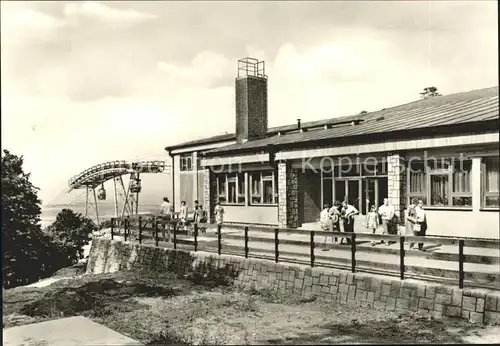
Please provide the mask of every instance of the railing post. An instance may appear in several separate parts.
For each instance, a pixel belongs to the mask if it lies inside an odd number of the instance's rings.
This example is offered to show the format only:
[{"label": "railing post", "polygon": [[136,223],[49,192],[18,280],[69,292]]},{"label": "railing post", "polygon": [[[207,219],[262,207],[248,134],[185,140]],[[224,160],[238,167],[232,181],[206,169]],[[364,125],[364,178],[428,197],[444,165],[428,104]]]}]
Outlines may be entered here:
[{"label": "railing post", "polygon": [[194,251],[197,252],[198,248],[198,227],[196,223],[194,225]]},{"label": "railing post", "polygon": [[245,258],[248,258],[249,249],[248,246],[248,239],[249,241],[248,234],[248,226],[245,226],[244,230],[245,234],[244,232],[245,251]]},{"label": "railing post", "polygon": [[405,252],[404,246],[405,238],[404,236],[400,236],[400,279],[404,281],[405,266],[404,262]]},{"label": "railing post", "polygon": [[314,236],[315,238],[315,233],[316,232],[312,231],[310,233],[310,263],[311,267],[314,267],[315,257],[314,251],[315,247]]},{"label": "railing post", "polygon": [[155,246],[158,247],[159,245],[158,228],[158,221],[155,216],[153,221],[154,223],[154,231],[155,242]]},{"label": "railing post", "polygon": [[274,231],[275,235],[275,263],[278,263],[279,261],[279,229],[275,229]]},{"label": "railing post", "polygon": [[221,224],[217,225],[218,244],[218,254],[220,257],[221,253],[221,225],[219,225]]},{"label": "railing post", "polygon": [[111,238],[113,241],[114,237],[114,225],[115,219],[113,218],[111,218]]},{"label": "railing post", "polygon": [[465,240],[461,239],[459,241],[459,288],[462,289],[463,289],[464,285],[464,260],[465,260],[463,251],[464,249],[464,241]]},{"label": "railing post", "polygon": [[124,222],[124,240],[125,242],[127,241],[128,233],[129,221],[129,217],[128,215]]},{"label": "railing post", "polygon": [[355,257],[356,249],[356,235],[355,233],[351,233],[351,269],[352,273],[355,273],[356,269],[356,261]]},{"label": "railing post", "polygon": [[176,224],[172,222],[170,222],[171,227],[169,228],[173,229],[173,248],[176,249],[177,249],[177,242],[176,235],[177,237],[176,228]]},{"label": "railing post", "polygon": [[139,227],[138,234],[138,238],[139,244],[142,244],[142,216],[139,216],[138,221],[138,229]]}]

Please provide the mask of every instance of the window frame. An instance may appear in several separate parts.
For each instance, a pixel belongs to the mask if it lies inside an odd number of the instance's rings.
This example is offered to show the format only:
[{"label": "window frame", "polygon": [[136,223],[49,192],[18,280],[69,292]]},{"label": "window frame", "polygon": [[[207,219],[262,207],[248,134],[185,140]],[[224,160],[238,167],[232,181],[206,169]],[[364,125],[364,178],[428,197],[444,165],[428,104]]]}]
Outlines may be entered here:
[{"label": "window frame", "polygon": [[[431,171],[429,172],[427,178],[426,176],[427,182],[427,205],[431,207],[438,208],[444,208],[453,207],[453,206],[450,201],[451,197],[450,186],[450,174],[449,172],[445,172],[441,170],[434,170],[436,171]],[[448,185],[448,189],[447,193],[448,195],[446,199],[448,203],[444,205],[440,205],[432,204],[432,177],[434,176],[442,176],[447,178],[446,184]]]},{"label": "window frame", "polygon": [[407,194],[408,204],[411,204],[410,203],[413,198],[420,199],[424,199],[425,201],[424,205],[427,205],[428,199],[428,194],[429,186],[428,177],[426,173],[426,167],[425,162],[419,161],[411,161],[410,164],[412,163],[418,163],[423,164],[422,167],[423,181],[424,183],[423,192],[412,192],[411,189],[411,169],[410,165],[407,168]]},{"label": "window frame", "polygon": [[[500,158],[497,156],[491,156],[487,157],[483,157],[481,160],[481,209],[490,210],[500,210],[500,202],[498,206],[486,206],[486,197],[498,197],[500,194],[500,192],[487,192],[486,190],[487,182],[486,184],[487,174],[487,161],[491,161],[496,160],[500,166]],[[500,171],[498,174],[500,175]]]},{"label": "window frame", "polygon": [[179,167],[181,172],[189,171],[193,171],[193,153],[191,152],[187,153],[182,153],[179,155],[180,159],[180,162]]},{"label": "window frame", "polygon": [[[245,191],[245,177],[244,173],[221,173],[216,175],[216,188],[217,193],[216,195],[217,201],[223,205],[245,205],[246,198]],[[230,182],[235,184],[236,194],[235,193],[236,202],[230,201],[229,186]],[[220,185],[224,183],[224,191],[222,194],[220,191]],[[238,202],[242,196],[243,198],[243,202]],[[242,187],[243,192],[239,192]],[[225,199],[221,201],[221,197]],[[223,183],[220,181],[223,180]]]},{"label": "window frame", "polygon": [[[277,175],[275,171],[258,171],[254,172],[248,172],[249,191],[248,206],[274,206],[278,205],[279,198],[278,189]],[[272,189],[272,193],[271,202],[265,202],[264,187],[264,181],[271,182]],[[259,189],[259,193],[254,193],[254,183],[252,177],[255,176],[259,176],[258,183]],[[260,197],[260,202],[254,202],[253,199],[255,197]]]},{"label": "window frame", "polygon": [[[460,159],[451,157],[438,160],[439,163],[445,163],[448,167],[433,167],[433,161],[427,160],[412,160],[411,163],[416,163],[423,164],[423,171],[425,184],[424,188],[424,192],[412,192],[410,165],[407,168],[407,202],[409,205],[413,198],[426,200],[424,204],[428,207],[438,209],[442,208],[447,209],[461,209],[472,210],[473,206],[472,205],[472,161],[470,158],[462,159],[462,161],[467,162],[469,166],[468,174],[469,184],[468,183],[469,191],[467,192],[461,191],[455,192],[454,181],[456,169],[455,164],[460,161]],[[432,176],[447,176],[447,184],[448,188],[447,205],[432,205]],[[454,205],[454,198],[469,197],[471,202],[471,205],[464,206],[460,205]]]},{"label": "window frame", "polygon": [[[455,165],[457,161],[453,159],[450,165],[450,175],[449,180],[450,188],[449,192],[450,196],[450,202],[451,202],[450,206],[454,207],[465,208],[472,208],[473,199],[472,194],[472,159],[465,159],[464,162],[468,162],[469,166],[468,175],[468,192],[462,191],[455,191],[455,186],[454,181],[455,177],[455,173],[457,173]],[[463,197],[464,197],[470,198],[470,205],[465,206],[457,205],[453,205],[453,199]],[[460,182],[459,186],[463,185]]]}]

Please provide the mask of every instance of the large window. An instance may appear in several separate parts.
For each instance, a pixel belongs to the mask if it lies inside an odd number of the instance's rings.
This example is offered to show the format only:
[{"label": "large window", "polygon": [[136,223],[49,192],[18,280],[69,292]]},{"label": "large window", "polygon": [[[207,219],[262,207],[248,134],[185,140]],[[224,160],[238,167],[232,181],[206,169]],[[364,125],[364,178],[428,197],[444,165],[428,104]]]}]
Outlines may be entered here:
[{"label": "large window", "polygon": [[190,171],[193,169],[192,158],[193,157],[192,153],[182,153],[184,154],[180,154],[180,171]]},{"label": "large window", "polygon": [[219,203],[228,204],[245,204],[245,182],[243,173],[229,173],[227,174],[219,174],[217,177],[217,195]]},{"label": "large window", "polygon": [[472,207],[471,173],[472,164],[471,160],[456,160],[453,162],[452,181],[452,190],[451,195],[452,201],[452,205],[455,206]]},{"label": "large window", "polygon": [[410,201],[414,198],[421,200],[427,205],[427,196],[425,166],[425,164],[421,162],[414,162],[410,161],[408,171],[408,181],[409,183],[408,194]]},{"label": "large window", "polygon": [[409,201],[414,198],[421,199],[427,205],[439,207],[446,207],[450,206],[457,207],[472,207],[471,176],[471,160],[461,159],[439,159],[437,160],[429,160],[427,163],[421,162],[410,161],[408,169],[408,197]]},{"label": "large window", "polygon": [[482,173],[483,171],[482,180],[482,189],[483,193],[482,200],[482,208],[500,208],[499,193],[499,181],[500,177],[499,173],[500,161],[499,157],[492,157],[490,158],[484,158],[482,164]]},{"label": "large window", "polygon": [[278,204],[278,189],[277,178],[274,172],[256,172],[254,173],[249,173],[250,189],[250,202],[252,205],[267,204]]}]

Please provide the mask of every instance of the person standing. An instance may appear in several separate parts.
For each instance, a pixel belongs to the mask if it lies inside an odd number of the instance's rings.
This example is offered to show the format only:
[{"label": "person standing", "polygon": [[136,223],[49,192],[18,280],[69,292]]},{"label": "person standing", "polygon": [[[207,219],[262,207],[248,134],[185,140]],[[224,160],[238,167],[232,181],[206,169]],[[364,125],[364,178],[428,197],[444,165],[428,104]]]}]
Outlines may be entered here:
[{"label": "person standing", "polygon": [[188,213],[188,209],[185,201],[181,201],[181,206],[179,214],[180,225],[182,226],[183,230],[186,230],[186,222]]},{"label": "person standing", "polygon": [[[344,232],[349,233],[354,233],[354,216],[358,214],[359,214],[359,212],[354,206],[349,203],[349,201],[344,201],[344,221],[343,219]],[[349,246],[351,243],[351,239],[350,237],[346,237],[347,243]]]},{"label": "person standing", "polygon": [[[418,202],[417,198],[412,198],[410,204],[407,209],[407,215],[405,228],[405,232],[407,236],[414,236],[416,235],[414,230],[415,226],[416,218],[416,209]],[[409,245],[409,249],[412,250],[414,247],[414,242],[410,241]]]},{"label": "person standing", "polygon": [[172,214],[172,207],[168,198],[164,196],[162,204],[160,206],[160,214],[162,215],[162,219],[166,222],[163,228],[162,233],[162,234],[164,241],[170,241],[170,225]]},{"label": "person standing", "polygon": [[321,230],[326,233],[325,234],[323,251],[328,251],[326,243],[327,241],[328,235],[329,234],[325,232],[329,232],[332,230],[331,221],[332,221],[329,214],[329,204],[325,203],[324,206],[323,210],[320,212],[320,216],[319,221]]},{"label": "person standing", "polygon": [[[195,223],[197,224],[204,223],[206,222],[206,218],[205,209],[204,211],[202,205],[198,205],[198,207],[195,212]],[[200,229],[201,233],[206,233],[206,228],[202,227]]]},{"label": "person standing", "polygon": [[[394,217],[395,214],[394,207],[389,204],[389,202],[388,198],[384,198],[384,204],[378,208],[378,214],[381,216],[383,232],[384,235],[388,235],[391,227],[392,227],[392,221]],[[391,241],[385,241],[386,245],[390,245]]]},{"label": "person standing", "polygon": [[[372,205],[370,210],[367,214],[366,227],[372,231],[372,234],[375,234],[377,229],[378,229],[379,223],[379,216],[376,210],[376,206]],[[371,242],[371,246],[375,246],[375,242],[373,239]]]},{"label": "person standing", "polygon": [[[416,207],[415,210],[415,221],[414,230],[416,234],[416,235],[420,236],[425,237],[427,228],[427,224],[426,213],[423,206],[423,201],[419,199]],[[424,243],[419,241],[418,245],[418,249],[422,251],[423,249]]]},{"label": "person standing", "polygon": [[[341,214],[340,209],[342,205],[339,201],[335,201],[333,205],[329,210],[329,216],[331,220],[330,226],[332,232],[340,232],[340,218]],[[338,242],[337,236],[335,236],[334,239],[335,244],[339,243]],[[343,238],[341,238],[341,243],[343,242]]]},{"label": "person standing", "polygon": [[220,202],[217,202],[215,208],[214,207],[215,220],[217,225],[222,225],[223,223],[224,209],[220,204]]}]

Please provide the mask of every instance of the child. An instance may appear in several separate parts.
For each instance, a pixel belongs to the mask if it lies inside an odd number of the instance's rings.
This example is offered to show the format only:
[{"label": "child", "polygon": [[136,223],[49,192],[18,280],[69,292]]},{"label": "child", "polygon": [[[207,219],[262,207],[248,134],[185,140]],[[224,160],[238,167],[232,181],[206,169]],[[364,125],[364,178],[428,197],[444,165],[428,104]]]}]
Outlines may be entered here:
[{"label": "child", "polygon": [[[379,219],[375,204],[374,206],[373,204],[370,210],[367,214],[366,225],[367,228],[372,230],[372,234],[375,234],[377,229],[378,229],[379,223]],[[375,241],[373,240],[372,239],[371,244],[373,246],[375,245]]]},{"label": "child", "polygon": [[[323,209],[320,214],[320,221],[319,219],[321,229],[326,232],[329,232],[331,229],[331,219],[329,213],[329,205],[325,204]],[[325,235],[323,251],[327,251],[326,243],[328,235]]]},{"label": "child", "polygon": [[224,210],[222,206],[221,207],[220,202],[217,202],[214,210],[215,218],[217,225],[222,225],[223,223],[223,218]]}]

